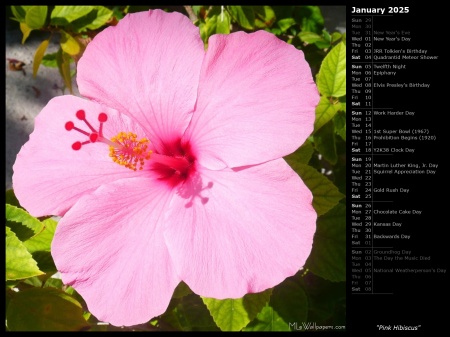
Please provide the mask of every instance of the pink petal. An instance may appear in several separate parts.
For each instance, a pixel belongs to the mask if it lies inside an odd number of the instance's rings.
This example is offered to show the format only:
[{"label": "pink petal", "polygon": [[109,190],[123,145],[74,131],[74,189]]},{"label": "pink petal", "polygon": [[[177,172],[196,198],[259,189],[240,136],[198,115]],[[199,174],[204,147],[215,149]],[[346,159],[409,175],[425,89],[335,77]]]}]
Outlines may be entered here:
[{"label": "pink petal", "polygon": [[152,11],[129,14],[114,27],[109,27],[95,37],[88,46],[78,64],[77,84],[82,95],[104,103],[132,117],[144,127],[155,146],[162,152],[161,144],[176,133],[180,136],[184,133],[195,105],[201,64],[204,56],[204,47],[197,27],[193,25],[187,17],[179,13],[166,13],[160,10],[150,10]]},{"label": "pink petal", "polygon": [[103,125],[103,132],[105,136],[110,138],[116,135],[121,131],[136,133],[140,139],[145,137],[144,131],[135,123],[125,116],[119,114],[114,110],[103,107],[96,103],[73,96],[60,96],[52,99],[35,119],[35,128],[28,141],[22,148],[17,156],[13,169],[13,188],[21,204],[34,216],[55,215],[62,215],[83,195],[91,192],[103,184],[122,178],[146,174],[142,172],[135,172],[113,162],[109,155],[109,146],[103,143],[92,143],[85,145],[78,151],[72,150],[72,144],[77,141],[86,141],[88,137],[74,130],[69,132],[65,128],[66,122],[72,121],[76,127],[85,130],[90,130],[83,121],[77,119],[75,115],[77,111],[81,109],[85,110],[86,118],[95,129],[99,126],[98,117],[99,113],[104,112],[108,114],[108,119]]},{"label": "pink petal", "polygon": [[145,323],[155,316],[162,314],[166,310],[176,285],[181,281],[176,275],[163,238],[162,218],[171,195],[168,189],[149,178],[134,178],[121,180],[100,188],[90,195],[83,197],[59,222],[52,245],[52,253],[56,266],[61,273],[63,282],[72,286],[79,292],[86,302],[90,312],[100,320],[105,321],[117,326]]},{"label": "pink petal", "polygon": [[319,100],[319,95],[308,64],[305,60],[302,52],[265,31],[259,31],[251,34],[239,32],[228,35],[214,35],[210,37],[208,50],[202,67],[197,106],[185,138],[195,145],[199,161],[203,166],[214,169],[255,164],[282,157],[296,150],[312,132],[315,115],[315,107]]},{"label": "pink petal", "polygon": [[171,204],[171,211],[167,213],[167,226],[164,233],[169,251],[179,276],[196,293],[203,296],[221,299],[228,298],[239,298],[248,293],[259,292],[278,284],[301,269],[310,253],[316,226],[316,213],[312,206],[312,194],[299,177],[283,160],[279,159],[259,165],[235,170],[210,171],[205,169],[199,169],[200,178],[176,195]]}]

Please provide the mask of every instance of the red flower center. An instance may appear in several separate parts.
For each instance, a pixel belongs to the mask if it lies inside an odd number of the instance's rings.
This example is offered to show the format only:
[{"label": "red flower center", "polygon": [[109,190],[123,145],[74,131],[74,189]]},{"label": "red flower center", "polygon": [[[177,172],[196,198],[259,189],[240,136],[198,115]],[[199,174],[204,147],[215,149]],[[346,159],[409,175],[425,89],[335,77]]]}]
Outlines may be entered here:
[{"label": "red flower center", "polygon": [[195,165],[195,157],[192,151],[189,143],[183,143],[180,137],[170,142],[164,143],[164,149],[159,153],[155,152],[151,154],[150,169],[156,173],[160,180],[166,181],[169,185],[173,187],[193,176],[196,170]]},{"label": "red flower center", "polygon": [[71,121],[65,122],[65,129],[68,131],[74,130],[88,137],[85,141],[78,141],[72,144],[72,149],[76,151],[80,150],[83,146],[92,143],[101,142],[109,145],[109,155],[115,163],[135,171],[143,169],[146,161],[150,161],[148,168],[156,173],[159,179],[167,182],[172,187],[176,186],[195,173],[195,157],[193,154],[189,143],[183,143],[179,137],[172,141],[165,143],[164,148],[161,152],[154,152],[147,148],[151,142],[146,138],[138,139],[137,135],[131,132],[120,132],[115,136],[110,139],[104,137],[103,132],[103,125],[108,119],[107,113],[100,113],[98,116],[99,126],[97,130],[86,120],[86,114],[84,110],[78,110],[75,115],[80,120],[84,122],[89,129],[89,132],[79,128]]}]

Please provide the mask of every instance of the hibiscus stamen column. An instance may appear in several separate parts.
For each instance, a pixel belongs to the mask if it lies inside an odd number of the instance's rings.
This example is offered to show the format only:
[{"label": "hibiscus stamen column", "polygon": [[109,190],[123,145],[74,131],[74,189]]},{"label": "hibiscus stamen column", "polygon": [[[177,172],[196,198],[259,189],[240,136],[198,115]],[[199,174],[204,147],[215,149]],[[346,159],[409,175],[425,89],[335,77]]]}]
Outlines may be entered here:
[{"label": "hibiscus stamen column", "polygon": [[88,137],[84,142],[78,141],[72,144],[72,149],[78,151],[85,144],[100,142],[109,145],[109,155],[114,162],[125,167],[136,171],[137,169],[142,170],[146,160],[152,159],[152,162],[160,165],[179,176],[186,176],[193,162],[193,158],[188,158],[184,155],[168,155],[156,153],[148,149],[150,143],[147,138],[138,139],[137,135],[132,132],[120,132],[115,136],[110,139],[103,136],[103,125],[108,119],[107,114],[102,112],[98,116],[99,126],[97,131],[86,118],[86,114],[84,110],[78,110],[75,114],[77,118],[85,123],[91,132],[86,131],[75,126],[72,121],[67,121],[64,128],[68,131],[74,130]]},{"label": "hibiscus stamen column", "polygon": [[184,172],[188,170],[189,166],[193,164],[184,156],[176,156],[176,157],[164,155],[156,153],[152,153],[151,157],[152,161],[153,161],[174,169],[175,170],[180,172]]},{"label": "hibiscus stamen column", "polygon": [[107,144],[109,147],[109,155],[113,161],[120,165],[136,171],[139,166],[139,170],[142,170],[144,165],[144,161],[150,159],[150,155],[152,151],[148,149],[149,140],[147,138],[137,139],[137,135],[131,132],[119,132],[119,134],[111,138],[111,140],[103,136],[103,123],[107,121],[108,117],[106,113],[101,113],[97,116],[100,123],[98,130],[97,130],[87,121],[85,111],[79,109],[76,113],[76,117],[85,123],[92,132],[90,133],[75,126],[73,122],[71,121],[66,122],[65,129],[69,131],[74,130],[86,135],[89,139],[83,142],[78,141],[72,144],[72,149],[78,151],[84,145],[91,143],[101,142]]}]

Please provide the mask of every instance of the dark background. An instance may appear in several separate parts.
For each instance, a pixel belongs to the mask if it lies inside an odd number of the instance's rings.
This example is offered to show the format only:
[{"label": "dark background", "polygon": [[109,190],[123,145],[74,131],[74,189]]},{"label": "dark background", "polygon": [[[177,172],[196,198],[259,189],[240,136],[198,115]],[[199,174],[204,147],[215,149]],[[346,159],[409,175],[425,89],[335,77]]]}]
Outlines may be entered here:
[{"label": "dark background", "polygon": [[[444,11],[434,6],[391,3],[387,4],[376,2],[360,3],[347,6],[347,79],[351,78],[349,67],[351,60],[351,6],[368,8],[379,7],[410,6],[410,13],[386,17],[387,8],[384,17],[374,17],[374,26],[377,30],[402,29],[411,31],[413,39],[409,44],[398,45],[378,43],[374,43],[374,48],[407,48],[428,49],[428,55],[439,55],[438,61],[394,61],[408,65],[407,69],[394,77],[377,77],[375,81],[425,83],[431,83],[430,89],[419,89],[415,88],[401,89],[373,88],[374,107],[391,107],[400,111],[408,110],[417,112],[413,118],[403,117],[381,117],[373,116],[374,129],[389,129],[428,128],[438,137],[435,142],[374,141],[374,147],[412,147],[416,149],[414,153],[379,157],[374,156],[374,161],[387,163],[430,162],[439,164],[437,175],[374,175],[373,187],[404,187],[412,189],[408,195],[398,193],[384,194],[374,193],[374,199],[391,198],[394,202],[393,209],[416,209],[423,210],[423,216],[386,216],[392,221],[402,221],[407,233],[412,235],[409,242],[390,240],[389,244],[398,250],[403,248],[413,250],[412,255],[432,256],[430,263],[401,263],[401,268],[426,268],[438,266],[446,268],[447,274],[434,273],[430,274],[396,273],[374,274],[374,287],[393,294],[352,294],[350,286],[351,273],[350,262],[350,246],[347,251],[347,309],[347,333],[376,333],[385,334],[390,332],[378,329],[377,325],[391,326],[391,334],[398,334],[405,331],[392,331],[395,325],[418,327],[418,331],[406,331],[410,334],[436,336],[430,333],[444,331],[448,318],[448,259],[446,250],[448,240],[444,230],[448,222],[446,188],[446,173],[448,166],[443,158],[444,145],[447,141],[444,118],[446,111],[442,107],[442,101],[447,95],[443,78],[444,69],[448,68],[445,62],[446,55],[436,35],[432,36],[431,32],[446,32]],[[350,242],[350,221],[348,216],[347,241]],[[351,81],[347,80],[347,93],[351,91]],[[383,262],[376,262],[376,268],[383,268]],[[347,153],[351,152],[350,141],[347,141]],[[392,263],[385,263],[385,268],[393,267]],[[350,174],[347,178],[348,188],[350,183]],[[348,121],[348,133],[352,130]],[[378,216],[377,222],[384,217]]]}]

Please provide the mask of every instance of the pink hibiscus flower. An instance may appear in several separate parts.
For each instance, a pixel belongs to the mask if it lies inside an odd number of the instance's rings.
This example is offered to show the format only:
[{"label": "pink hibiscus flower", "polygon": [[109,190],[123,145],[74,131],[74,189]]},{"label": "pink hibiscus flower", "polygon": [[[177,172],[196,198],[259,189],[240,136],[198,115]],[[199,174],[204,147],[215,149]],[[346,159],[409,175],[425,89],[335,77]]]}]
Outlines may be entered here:
[{"label": "pink hibiscus flower", "polygon": [[99,319],[118,326],[142,323],[165,312],[177,283],[184,280],[196,294],[219,299],[237,298],[275,286],[302,268],[311,250],[317,215],[312,206],[312,194],[282,157],[296,150],[312,132],[319,95],[302,52],[264,31],[211,36],[206,53],[197,27],[181,14],[154,10],[128,15],[115,26],[105,29],[88,46],[78,64],[77,81],[80,93],[90,100],[68,95],[53,98],[35,119],[35,130],[18,155],[14,168],[13,187],[22,205],[34,216],[62,215],[52,245],[52,255],[64,283],[73,286],[84,298],[91,313]]}]

